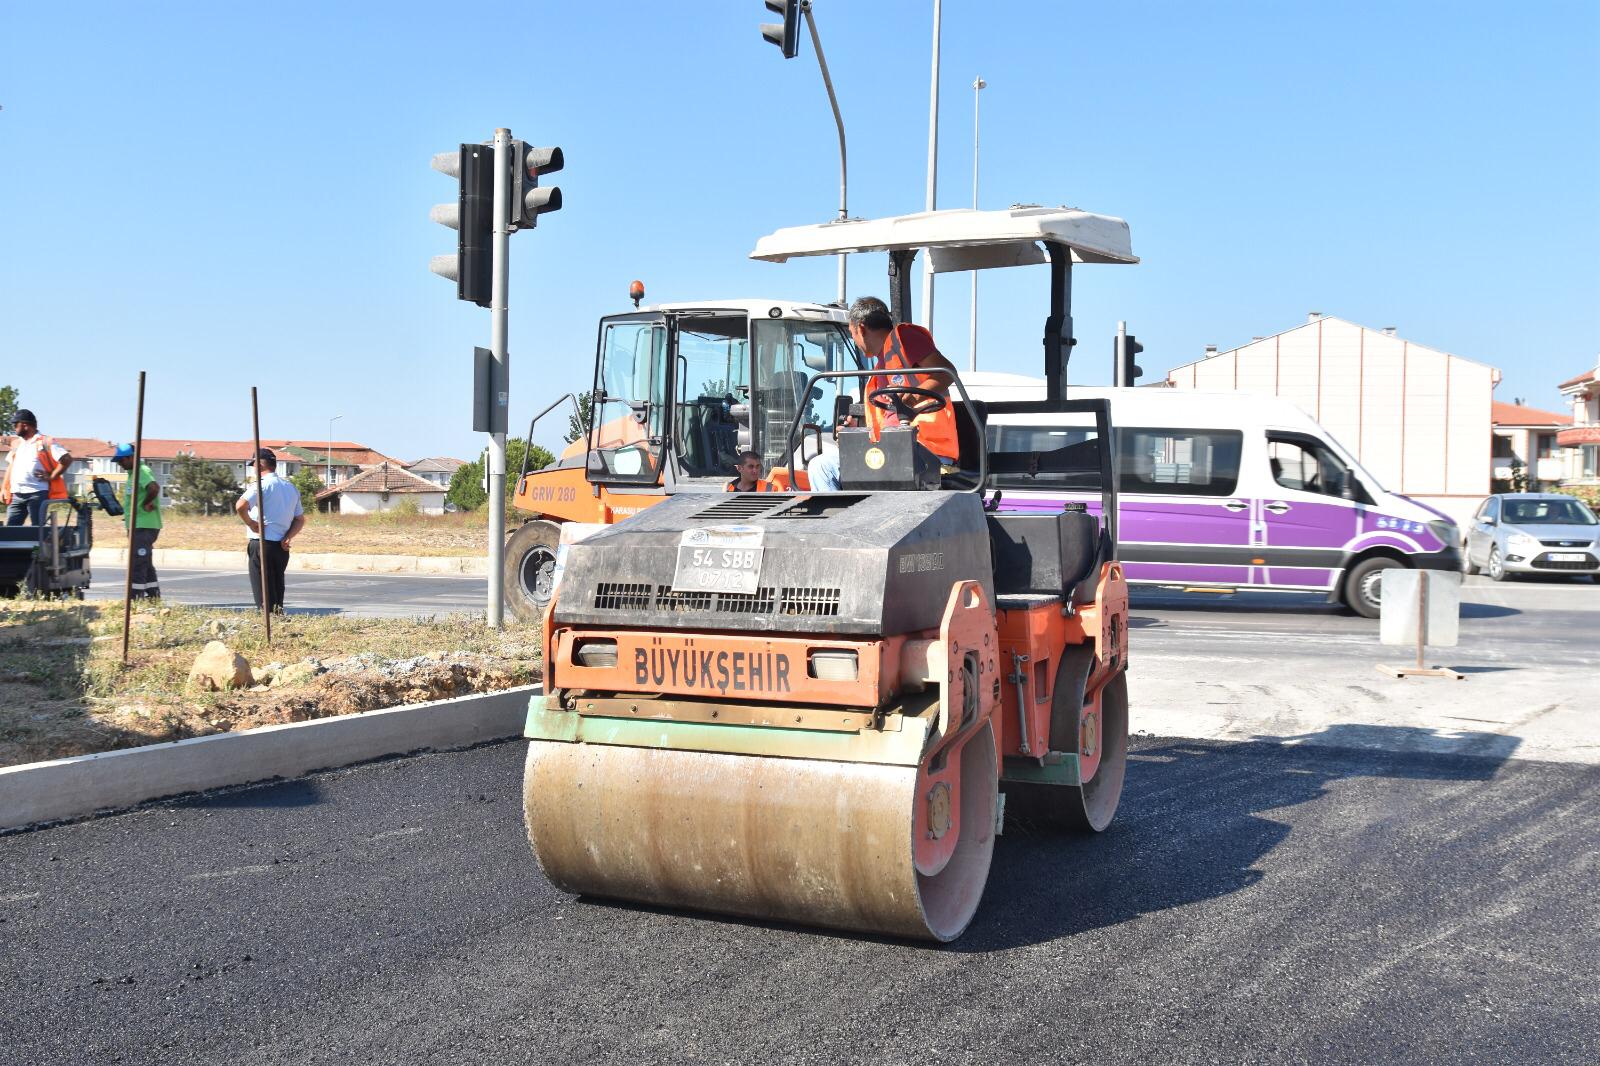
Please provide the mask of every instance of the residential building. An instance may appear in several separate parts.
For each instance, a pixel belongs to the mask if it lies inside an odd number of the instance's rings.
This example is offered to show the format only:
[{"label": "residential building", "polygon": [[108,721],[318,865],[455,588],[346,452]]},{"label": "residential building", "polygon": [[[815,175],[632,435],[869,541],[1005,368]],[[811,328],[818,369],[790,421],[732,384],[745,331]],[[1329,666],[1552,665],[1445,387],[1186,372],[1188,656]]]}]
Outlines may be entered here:
[{"label": "residential building", "polygon": [[416,461],[405,468],[410,472],[436,485],[447,488],[456,470],[465,465],[464,461],[448,457],[431,457]]},{"label": "residential building", "polygon": [[1572,424],[1571,416],[1498,401],[1492,404],[1493,446],[1491,462],[1491,492],[1549,491],[1557,486],[1566,473],[1565,449],[1557,444],[1558,431]]},{"label": "residential building", "polygon": [[1557,433],[1557,443],[1567,450],[1567,469],[1561,485],[1571,487],[1600,487],[1600,364],[1560,384],[1560,392],[1572,402],[1572,425]]},{"label": "residential building", "polygon": [[1403,339],[1393,327],[1375,329],[1313,311],[1304,324],[1223,352],[1208,349],[1206,358],[1172,369],[1166,381],[1172,387],[1231,392],[1257,392],[1279,396],[1294,402],[1327,428],[1387,489],[1409,495],[1466,524],[1491,484],[1493,390],[1501,375],[1496,368]]},{"label": "residential building", "polygon": [[404,499],[415,500],[418,512],[428,514],[444,514],[444,488],[411,473],[398,463],[385,462],[363,472],[337,486],[326,488],[316,496],[319,506],[325,504],[343,514],[365,514],[391,510]]}]

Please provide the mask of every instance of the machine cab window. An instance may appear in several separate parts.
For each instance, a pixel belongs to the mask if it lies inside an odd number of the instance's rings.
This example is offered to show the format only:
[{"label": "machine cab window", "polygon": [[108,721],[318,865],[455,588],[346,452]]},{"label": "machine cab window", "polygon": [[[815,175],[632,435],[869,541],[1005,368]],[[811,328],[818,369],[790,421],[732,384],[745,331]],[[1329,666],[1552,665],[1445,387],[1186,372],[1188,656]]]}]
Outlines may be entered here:
[{"label": "machine cab window", "polygon": [[596,375],[588,458],[589,476],[602,481],[651,483],[656,480],[661,463],[667,412],[664,371],[668,339],[668,325],[663,315],[627,315],[607,320],[603,326]]},{"label": "machine cab window", "polygon": [[679,316],[677,320],[674,388],[673,437],[679,475],[687,478],[716,477],[725,481],[734,468],[740,448],[735,406],[749,403],[749,347],[747,318],[742,315]]},{"label": "machine cab window", "polygon": [[854,399],[860,383],[849,379],[824,379],[813,384],[808,395],[801,395],[809,377],[820,372],[861,369],[859,355],[842,325],[833,322],[767,318],[757,320],[753,328],[757,391],[751,447],[762,454],[764,466],[789,465],[790,459],[783,454],[789,427],[798,412],[801,428],[798,447],[813,457],[820,443],[831,448],[841,398]]}]

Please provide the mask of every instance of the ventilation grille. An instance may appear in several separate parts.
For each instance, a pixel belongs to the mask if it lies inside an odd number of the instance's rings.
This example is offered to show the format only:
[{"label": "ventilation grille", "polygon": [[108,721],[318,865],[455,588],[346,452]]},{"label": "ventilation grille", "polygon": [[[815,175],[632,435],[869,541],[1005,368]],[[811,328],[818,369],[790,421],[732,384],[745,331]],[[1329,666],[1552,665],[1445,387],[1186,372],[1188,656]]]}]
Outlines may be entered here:
[{"label": "ventilation grille", "polygon": [[737,494],[731,498],[718,503],[695,515],[695,519],[745,519],[758,516],[791,501],[788,497],[781,496],[775,497],[759,493]]},{"label": "ventilation grille", "polygon": [[653,610],[676,613],[716,612],[729,614],[833,617],[839,614],[842,592],[839,588],[809,587],[761,588],[754,594],[718,593],[707,591],[676,591],[667,586],[638,583],[600,583],[593,600],[595,610],[638,612]]},{"label": "ventilation grille", "polygon": [[836,616],[839,612],[841,589],[835,588],[807,587],[809,588],[784,588],[782,592],[782,604],[781,613],[787,615],[816,616]]},{"label": "ventilation grille", "polygon": [[596,587],[594,606],[596,610],[648,610],[651,602],[652,586],[647,583],[619,583],[601,582]]},{"label": "ventilation grille", "polygon": [[725,613],[748,614],[770,614],[774,612],[776,601],[775,589],[761,586],[755,594],[719,593],[717,609]]},{"label": "ventilation grille", "polygon": [[676,591],[667,586],[657,585],[655,605],[657,610],[677,612],[708,611],[712,609],[713,592],[707,591]]}]

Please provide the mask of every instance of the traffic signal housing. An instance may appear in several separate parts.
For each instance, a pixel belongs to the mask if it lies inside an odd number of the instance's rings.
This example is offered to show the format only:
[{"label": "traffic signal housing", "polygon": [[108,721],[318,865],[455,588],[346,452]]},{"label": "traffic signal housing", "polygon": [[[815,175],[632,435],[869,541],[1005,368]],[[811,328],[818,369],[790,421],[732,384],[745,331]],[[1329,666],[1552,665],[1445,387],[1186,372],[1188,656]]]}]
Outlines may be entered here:
[{"label": "traffic signal housing", "polygon": [[456,204],[438,204],[429,212],[432,220],[457,230],[457,255],[434,256],[430,263],[431,271],[457,282],[458,298],[488,308],[491,302],[492,272],[494,153],[492,146],[462,144],[456,153],[439,153],[433,157],[432,168],[458,180],[458,198]]},{"label": "traffic signal housing", "polygon": [[801,0],[765,0],[765,6],[773,13],[781,17],[781,23],[763,23],[760,27],[764,39],[780,48],[786,60],[793,58],[798,54],[799,34],[799,22],[801,15]]},{"label": "traffic signal housing", "polygon": [[558,147],[540,148],[515,139],[511,144],[512,172],[511,176],[510,221],[512,230],[530,229],[536,226],[538,215],[561,210],[562,194],[559,187],[539,187],[539,177],[561,171],[564,166],[563,151]]},{"label": "traffic signal housing", "polygon": [[1134,387],[1137,378],[1143,375],[1142,368],[1137,365],[1136,358],[1144,349],[1133,334],[1126,334],[1120,338],[1119,350],[1117,354],[1115,386],[1120,387]]}]

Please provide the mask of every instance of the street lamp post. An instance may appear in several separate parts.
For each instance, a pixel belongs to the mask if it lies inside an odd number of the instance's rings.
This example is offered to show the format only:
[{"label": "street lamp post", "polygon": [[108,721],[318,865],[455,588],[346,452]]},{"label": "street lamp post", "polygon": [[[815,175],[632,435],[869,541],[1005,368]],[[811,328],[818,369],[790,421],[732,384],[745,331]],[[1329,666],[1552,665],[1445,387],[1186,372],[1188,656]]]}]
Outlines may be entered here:
[{"label": "street lamp post", "polygon": [[[974,118],[972,206],[975,211],[979,207],[979,94],[986,86],[986,82],[979,76],[973,81],[974,99]],[[975,269],[971,274],[971,300],[969,334],[969,372],[977,371],[977,324],[978,302],[978,273]]]},{"label": "street lamp post", "polygon": [[343,417],[341,414],[330,418],[330,425],[328,439],[328,446],[326,470],[327,478],[325,487],[332,487],[331,455],[334,432],[334,423]]},{"label": "street lamp post", "polygon": [[[933,0],[933,31],[926,203],[926,210],[932,213],[936,208],[938,131],[941,6],[940,0]],[[923,270],[923,326],[931,331],[933,324],[934,296],[934,276],[930,256],[925,255]]]}]

